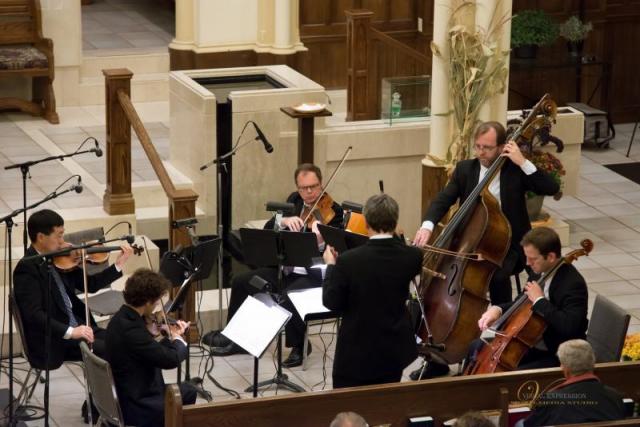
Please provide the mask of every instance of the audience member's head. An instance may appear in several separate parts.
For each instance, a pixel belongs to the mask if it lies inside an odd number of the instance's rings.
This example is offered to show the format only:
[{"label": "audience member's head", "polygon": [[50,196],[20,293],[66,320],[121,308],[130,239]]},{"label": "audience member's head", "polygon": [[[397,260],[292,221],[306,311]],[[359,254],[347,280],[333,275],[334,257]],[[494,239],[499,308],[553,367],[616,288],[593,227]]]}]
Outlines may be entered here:
[{"label": "audience member's head", "polygon": [[337,414],[333,421],[331,422],[330,427],[368,427],[368,425],[364,418],[358,414],[354,412],[342,412]]},{"label": "audience member's head", "polygon": [[488,418],[481,414],[477,412],[467,412],[456,420],[454,427],[496,427]]},{"label": "audience member's head", "polygon": [[593,371],[595,363],[595,355],[591,346],[587,341],[580,339],[574,339],[566,341],[560,345],[557,351],[557,355],[564,373],[567,378],[584,374]]}]

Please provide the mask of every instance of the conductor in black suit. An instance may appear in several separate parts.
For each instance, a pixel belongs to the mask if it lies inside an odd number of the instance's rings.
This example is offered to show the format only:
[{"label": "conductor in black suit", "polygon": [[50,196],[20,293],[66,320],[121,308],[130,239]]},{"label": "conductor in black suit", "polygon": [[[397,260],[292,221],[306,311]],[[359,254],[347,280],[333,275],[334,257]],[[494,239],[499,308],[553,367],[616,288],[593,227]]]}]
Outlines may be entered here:
[{"label": "conductor in black suit", "polygon": [[[45,328],[47,317],[47,291],[50,286],[50,319],[51,337],[49,355],[49,369],[59,368],[65,360],[82,360],[78,341],[83,340],[93,344],[94,351],[100,356],[104,356],[104,330],[97,327],[93,317],[90,317],[90,325],[86,325],[85,304],[76,296],[75,291],[84,291],[82,268],[67,272],[55,270],[51,276],[47,264],[41,259],[26,260],[21,259],[14,270],[14,288],[15,296],[23,323],[31,361],[34,366],[41,369],[46,367]],[[25,255],[30,256],[60,250],[64,244],[64,219],[52,210],[45,209],[33,213],[28,220],[28,233],[31,243]],[[131,247],[125,243],[115,264],[97,274],[88,276],[88,291],[94,292],[109,285],[122,275],[121,270],[132,251]]]},{"label": "conductor in black suit", "polygon": [[524,263],[524,257],[519,243],[524,235],[531,227],[526,206],[525,195],[529,191],[542,195],[554,195],[561,189],[551,176],[540,170],[523,156],[517,144],[512,141],[506,142],[506,133],[504,128],[499,122],[486,122],[479,125],[474,134],[474,148],[477,158],[458,162],[450,180],[445,188],[438,194],[429,207],[424,222],[414,237],[414,245],[421,247],[428,242],[435,224],[439,222],[455,202],[459,200],[461,205],[485,175],[489,168],[498,157],[505,156],[511,161],[506,161],[496,177],[489,185],[488,190],[500,204],[503,212],[511,226],[511,245],[500,269],[496,270],[489,285],[491,304],[505,303],[512,300],[510,276],[522,270]]},{"label": "conductor in black suit", "polygon": [[[312,207],[320,197],[322,193],[322,174],[319,168],[312,164],[306,163],[298,166],[294,173],[294,181],[297,187],[297,191],[290,194],[286,203],[292,203],[295,207],[294,214],[289,213],[278,223],[278,228],[297,232],[304,229],[304,210]],[[228,310],[228,322],[233,317],[248,295],[252,295],[258,292],[249,282],[253,276],[257,275],[274,285],[277,283],[277,268],[260,268],[255,270],[240,274],[234,277],[232,283],[232,290]],[[286,337],[285,345],[292,348],[290,354],[283,362],[283,366],[289,368],[301,365],[303,360],[304,331],[305,325],[289,299],[286,296],[281,305],[293,314],[292,319],[285,325]],[[321,286],[322,280],[319,272],[301,267],[285,268],[284,285],[287,291]],[[217,356],[226,356],[242,352],[241,348],[221,334],[214,339],[218,340],[211,352]],[[343,209],[334,201],[331,208],[334,212],[334,216],[326,225],[343,228]],[[317,221],[313,221],[310,231],[316,234],[319,245],[323,245],[324,241],[317,227]],[[265,225],[264,229],[273,229],[275,224],[275,218],[271,218]],[[307,349],[310,353],[311,346]]]},{"label": "conductor in black suit", "polygon": [[333,369],[333,387],[337,388],[394,382],[399,382],[404,368],[417,357],[416,345],[406,302],[409,295],[409,284],[422,270],[422,252],[417,248],[408,245],[393,236],[397,223],[399,212],[398,204],[388,194],[373,195],[365,204],[364,213],[370,240],[363,246],[338,254],[330,247],[326,248],[323,256],[328,265],[323,285],[323,305],[341,314],[342,320],[338,334]]},{"label": "conductor in black suit", "polygon": [[[110,362],[116,388],[125,423],[129,425],[154,427],[164,425],[164,397],[165,385],[162,375],[161,369],[175,369],[188,355],[188,349],[182,336],[190,323],[178,320],[175,326],[163,327],[168,335],[158,343],[146,328],[145,317],[151,316],[161,297],[169,291],[171,285],[167,280],[158,274],[147,269],[139,269],[127,280],[123,294],[125,303],[111,320],[107,329],[106,339],[107,359]],[[194,404],[196,399],[196,390],[190,383],[181,383],[180,388],[183,404]]]},{"label": "conductor in black suit", "polygon": [[[532,304],[532,310],[543,318],[547,325],[542,340],[528,351],[518,365],[518,369],[532,369],[558,366],[559,362],[556,353],[560,344],[570,339],[585,339],[588,322],[587,316],[588,304],[588,292],[586,283],[582,275],[570,264],[563,264],[556,271],[551,278],[546,280],[546,285],[543,290],[536,280],[529,281],[525,286],[524,291]],[[561,245],[559,237],[555,231],[547,227],[539,227],[530,231],[523,237],[522,242],[527,264],[535,274],[545,276],[561,257]],[[513,303],[508,303],[489,307],[478,322],[479,328],[484,331],[492,325]]]}]

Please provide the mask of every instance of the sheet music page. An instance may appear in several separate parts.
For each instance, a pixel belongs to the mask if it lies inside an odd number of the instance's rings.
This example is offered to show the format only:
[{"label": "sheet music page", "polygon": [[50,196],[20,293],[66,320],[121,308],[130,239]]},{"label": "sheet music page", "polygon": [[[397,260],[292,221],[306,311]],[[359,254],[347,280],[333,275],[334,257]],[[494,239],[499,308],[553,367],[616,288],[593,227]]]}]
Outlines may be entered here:
[{"label": "sheet music page", "polygon": [[331,311],[322,304],[322,286],[313,288],[298,290],[294,290],[287,293],[294,306],[303,320],[307,314],[328,312]]},{"label": "sheet music page", "polygon": [[290,312],[274,303],[265,304],[262,300],[264,295],[271,301],[271,298],[265,294],[259,294],[260,300],[249,295],[222,332],[221,333],[255,357],[260,357],[266,348],[292,315]]}]

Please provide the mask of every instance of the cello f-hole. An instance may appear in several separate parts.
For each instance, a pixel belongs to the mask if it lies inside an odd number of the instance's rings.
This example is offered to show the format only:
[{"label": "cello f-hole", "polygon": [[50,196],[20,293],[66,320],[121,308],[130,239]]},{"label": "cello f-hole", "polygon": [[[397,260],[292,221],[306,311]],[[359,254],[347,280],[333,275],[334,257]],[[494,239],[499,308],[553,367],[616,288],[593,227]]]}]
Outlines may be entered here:
[{"label": "cello f-hole", "polygon": [[448,290],[448,295],[451,296],[455,295],[457,293],[457,289],[455,287],[456,280],[458,273],[458,265],[456,264],[451,264],[449,270],[450,270],[448,274],[446,275],[449,281]]}]

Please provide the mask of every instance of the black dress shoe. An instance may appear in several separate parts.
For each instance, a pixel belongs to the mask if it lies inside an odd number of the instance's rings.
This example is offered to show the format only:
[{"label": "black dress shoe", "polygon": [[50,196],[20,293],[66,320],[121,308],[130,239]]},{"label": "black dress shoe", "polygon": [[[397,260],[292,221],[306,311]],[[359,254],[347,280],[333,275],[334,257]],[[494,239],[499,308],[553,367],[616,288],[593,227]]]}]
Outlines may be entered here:
[{"label": "black dress shoe", "polygon": [[[293,347],[288,357],[282,363],[282,367],[289,368],[301,366],[303,362],[303,347]],[[312,347],[309,342],[307,349],[307,357],[310,353],[311,355]]]},{"label": "black dress shoe", "polygon": [[211,331],[206,334],[202,337],[202,344],[212,347],[225,347],[232,343],[232,341],[221,333],[221,331],[217,330],[215,331]]},{"label": "black dress shoe", "polygon": [[422,366],[415,370],[410,373],[410,379],[415,381],[418,380],[434,378],[445,375],[449,373],[449,366],[447,365],[431,361],[427,362],[427,366],[423,370]]},{"label": "black dress shoe", "polygon": [[247,352],[242,348],[236,344],[230,341],[230,344],[226,346],[220,347],[213,347],[211,350],[211,354],[215,356],[223,357],[238,354],[246,354]]}]

